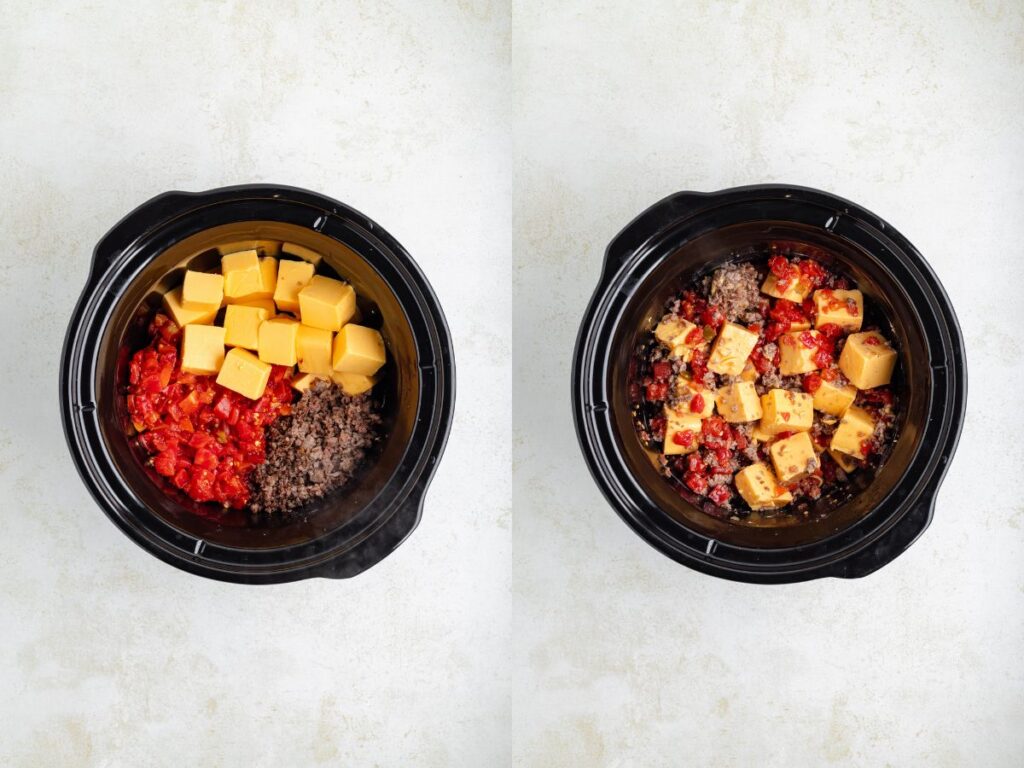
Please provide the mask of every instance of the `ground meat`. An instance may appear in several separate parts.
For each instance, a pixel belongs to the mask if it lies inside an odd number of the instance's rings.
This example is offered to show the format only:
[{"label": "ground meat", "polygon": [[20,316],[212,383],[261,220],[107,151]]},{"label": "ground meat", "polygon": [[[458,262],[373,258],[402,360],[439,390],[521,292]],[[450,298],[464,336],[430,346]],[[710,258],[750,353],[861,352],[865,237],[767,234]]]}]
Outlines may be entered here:
[{"label": "ground meat", "polygon": [[757,308],[760,300],[760,276],[756,268],[749,264],[731,264],[716,270],[711,276],[708,287],[708,295],[710,302],[717,305],[729,321],[735,321],[745,314]]},{"label": "ground meat", "polygon": [[378,437],[380,418],[369,395],[349,396],[331,382],[317,381],[294,406],[291,418],[278,420],[267,431],[266,462],[255,469],[251,478],[253,493],[250,508],[255,514],[274,514],[290,512],[348,483],[360,468]]}]

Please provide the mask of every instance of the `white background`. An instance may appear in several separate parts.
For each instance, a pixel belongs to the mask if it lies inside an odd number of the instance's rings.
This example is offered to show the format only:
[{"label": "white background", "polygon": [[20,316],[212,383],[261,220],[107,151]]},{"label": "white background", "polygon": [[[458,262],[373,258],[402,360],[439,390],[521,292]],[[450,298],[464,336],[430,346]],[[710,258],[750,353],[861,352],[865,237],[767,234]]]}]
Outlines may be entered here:
[{"label": "white background", "polygon": [[[282,3],[7,3],[0,19],[0,219],[7,242],[0,285],[0,409],[0,765],[400,766],[1017,766],[1024,760],[1024,508],[1015,489],[1023,465],[1019,309],[1024,282],[1019,233],[1024,190],[1024,8],[1009,0],[892,2],[486,3]],[[105,520],[74,473],[60,429],[56,388],[59,348],[95,242],[124,213],[155,193],[253,181],[294,184],[336,196],[378,220],[415,255],[436,288],[452,326],[458,366],[457,419],[419,529],[393,556],[355,580],[250,588],[196,579],[148,557]],[[867,579],[764,588],[715,580],[672,564],[631,533],[601,498],[579,458],[569,412],[569,362],[575,333],[608,240],[641,209],[670,192],[772,181],[818,186],[855,200],[896,225],[930,259],[956,305],[967,341],[971,391],[965,432],[927,534],[896,562]]]}]

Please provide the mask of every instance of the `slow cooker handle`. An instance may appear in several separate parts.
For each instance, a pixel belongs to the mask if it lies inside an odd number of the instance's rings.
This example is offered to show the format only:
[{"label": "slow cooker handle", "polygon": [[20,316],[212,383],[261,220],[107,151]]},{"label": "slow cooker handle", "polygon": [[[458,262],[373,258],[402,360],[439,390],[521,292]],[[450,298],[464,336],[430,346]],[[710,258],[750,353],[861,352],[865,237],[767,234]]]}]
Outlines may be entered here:
[{"label": "slow cooker handle", "polygon": [[714,193],[687,192],[677,192],[655,203],[636,217],[612,239],[606,250],[601,280],[602,286],[607,284],[625,263],[649,240],[663,231],[666,227],[682,218],[689,216],[696,210],[704,206],[714,197]]},{"label": "slow cooker handle", "polygon": [[906,550],[926,530],[932,519],[939,483],[934,483],[916,504],[897,524],[870,547],[844,561],[824,575],[847,579],[862,578],[885,566]]},{"label": "slow cooker handle", "polygon": [[141,204],[118,222],[100,239],[94,250],[90,276],[90,283],[99,277],[130,244],[151,229],[194,208],[202,193],[191,193],[179,191],[170,191],[159,195]]},{"label": "slow cooker handle", "polygon": [[351,578],[374,566],[394,551],[413,531],[417,526],[421,517],[426,487],[420,486],[404,501],[402,505],[383,526],[361,543],[323,566],[319,572],[314,575],[326,578],[337,579]]}]

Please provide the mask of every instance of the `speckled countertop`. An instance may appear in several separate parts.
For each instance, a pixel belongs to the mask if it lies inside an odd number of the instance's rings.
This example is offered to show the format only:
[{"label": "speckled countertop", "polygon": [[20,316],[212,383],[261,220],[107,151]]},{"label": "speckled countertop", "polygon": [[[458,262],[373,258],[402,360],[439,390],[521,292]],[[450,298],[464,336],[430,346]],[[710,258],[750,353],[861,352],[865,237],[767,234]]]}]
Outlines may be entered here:
[{"label": "speckled countertop", "polygon": [[[1024,191],[1024,9],[1016,2],[512,3],[209,3],[17,2],[4,7],[0,53],[0,218],[7,241],[0,292],[0,347],[7,373],[0,381],[0,764],[7,766],[235,765],[527,766],[1020,766],[1024,759],[1024,514],[1019,491],[1024,423],[1015,387],[1024,372],[1016,313],[1024,283],[1018,231]],[[459,365],[457,419],[419,529],[390,559],[355,580],[249,588],[195,579],[146,556],[102,516],[78,480],[65,448],[57,408],[57,365],[64,327],[86,275],[92,244],[126,211],[156,193],[249,181],[288,183],[335,195],[383,223],[421,262],[447,311]],[[669,192],[769,181],[817,186],[853,199],[893,222],[928,257],[957,307],[967,342],[971,389],[966,428],[928,533],[896,562],[867,579],[760,589],[702,577],[658,555],[620,522],[592,484],[576,447],[568,402],[568,360],[606,242],[637,212]]]}]

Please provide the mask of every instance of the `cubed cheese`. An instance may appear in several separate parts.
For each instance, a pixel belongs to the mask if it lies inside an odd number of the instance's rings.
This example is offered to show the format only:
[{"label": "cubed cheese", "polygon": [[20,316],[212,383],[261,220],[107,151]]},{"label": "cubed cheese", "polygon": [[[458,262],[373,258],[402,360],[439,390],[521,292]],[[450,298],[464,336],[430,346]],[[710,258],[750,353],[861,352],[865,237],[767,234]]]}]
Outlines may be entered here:
[{"label": "cubed cheese", "polygon": [[297,362],[300,372],[311,373],[326,377],[330,376],[333,370],[332,365],[332,342],[333,334],[328,330],[311,327],[304,323],[299,326],[297,336]]},{"label": "cubed cheese", "polygon": [[225,337],[225,342],[228,346],[245,348],[251,350],[258,350],[258,330],[263,321],[269,319],[270,313],[266,309],[254,306],[235,304],[229,304],[225,309],[224,323]]},{"label": "cubed cheese", "polygon": [[277,241],[263,240],[255,239],[253,240],[235,241],[230,243],[226,243],[217,247],[218,251],[222,256],[231,253],[249,250],[257,250],[262,256],[272,256],[276,257],[281,251],[281,243]]},{"label": "cubed cheese", "polygon": [[386,362],[385,346],[380,333],[374,329],[349,323],[344,326],[335,336],[332,362],[334,371],[349,373],[358,373],[371,376]]},{"label": "cubed cheese", "polygon": [[299,326],[298,322],[288,318],[279,317],[266,320],[260,324],[258,332],[258,353],[259,359],[267,363],[288,366],[296,365],[297,358],[297,338]]},{"label": "cubed cheese", "polygon": [[816,309],[815,327],[819,328],[826,324],[834,324],[848,332],[859,331],[861,327],[863,318],[863,294],[858,290],[821,289],[814,292],[813,298]]},{"label": "cubed cheese", "polygon": [[790,321],[788,331],[791,332],[809,330],[811,326],[810,322],[804,321]]},{"label": "cubed cheese", "polygon": [[761,426],[761,422],[758,422],[751,427],[751,438],[760,442],[765,443],[771,442],[774,438],[774,435],[764,430]]},{"label": "cubed cheese", "polygon": [[291,312],[297,312],[300,306],[298,297],[299,293],[310,281],[314,274],[314,265],[305,261],[287,260],[282,260],[278,263],[276,287],[273,296],[275,303],[279,309]]},{"label": "cubed cheese", "polygon": [[[686,345],[686,339],[698,326],[674,313],[663,318],[655,328],[655,337],[668,348],[673,349]],[[703,334],[697,339],[697,333],[692,340],[696,343],[703,343]]]},{"label": "cubed cheese", "polygon": [[313,383],[319,379],[325,378],[312,373],[300,373],[300,374],[293,376],[291,380],[291,386],[300,392],[304,392],[311,387]]},{"label": "cubed cheese", "polygon": [[738,381],[719,389],[716,397],[718,413],[729,423],[742,423],[760,419],[762,415],[762,406],[753,383],[746,381]]},{"label": "cubed cheese", "polygon": [[737,324],[727,322],[723,326],[712,348],[707,366],[710,371],[720,374],[737,376],[741,374],[746,363],[758,339],[758,335]]},{"label": "cubed cheese", "polygon": [[813,394],[813,407],[821,412],[837,416],[842,416],[855,399],[857,391],[855,387],[848,384],[840,385],[835,382],[822,380],[821,385]]},{"label": "cubed cheese", "polygon": [[811,428],[813,420],[813,402],[811,396],[801,392],[793,392],[782,389],[773,389],[761,397],[761,404],[763,413],[760,424],[763,431],[772,435],[787,431],[805,431]]},{"label": "cubed cheese", "polygon": [[217,384],[253,400],[260,398],[263,394],[271,373],[271,365],[260,360],[250,352],[241,348],[233,348],[228,351],[216,380]]},{"label": "cubed cheese", "polygon": [[741,469],[735,476],[735,483],[737,490],[746,503],[754,510],[771,509],[784,506],[792,500],[792,495],[780,485],[769,467],[761,461]]},{"label": "cubed cheese", "polygon": [[837,465],[847,473],[854,471],[858,466],[856,460],[852,457],[837,451],[829,449],[828,453]]},{"label": "cubed cheese", "polygon": [[874,421],[868,412],[856,406],[851,406],[846,411],[833,435],[830,445],[831,450],[838,451],[859,459],[865,458],[866,454],[863,448],[863,443],[871,437],[874,431]]},{"label": "cubed cheese", "polygon": [[181,301],[184,307],[191,310],[206,311],[219,309],[223,301],[224,291],[224,279],[223,275],[187,270],[184,277],[182,285]]},{"label": "cubed cheese", "polygon": [[310,263],[315,266],[319,264],[322,259],[322,255],[314,250],[292,243],[284,242],[281,249],[287,254],[291,255]]},{"label": "cubed cheese", "polygon": [[248,297],[259,292],[262,278],[257,250],[247,250],[239,252],[226,254],[221,258],[221,266],[224,279],[224,297],[230,302]]},{"label": "cubed cheese", "polygon": [[778,342],[780,359],[779,366],[780,375],[787,376],[796,375],[813,371],[819,367],[814,359],[817,352],[821,336],[819,332],[812,330],[783,333]]},{"label": "cubed cheese", "polygon": [[701,430],[702,422],[699,416],[682,410],[672,409],[666,405],[664,412],[666,422],[663,452],[667,455],[679,455],[691,453],[697,449]]},{"label": "cubed cheese", "polygon": [[[713,414],[715,407],[715,393],[701,384],[695,382],[686,375],[680,375],[676,381],[676,393],[681,399],[681,407],[702,419],[708,417]],[[703,404],[698,411],[693,411],[693,397],[699,395]]]},{"label": "cubed cheese", "polygon": [[305,325],[330,331],[339,331],[344,324],[349,322],[354,314],[356,305],[356,295],[352,286],[339,280],[318,275],[314,275],[306,286],[299,292],[298,297],[302,321]]},{"label": "cubed cheese", "polygon": [[744,381],[755,383],[759,376],[758,371],[748,359],[739,377]]},{"label": "cubed cheese", "polygon": [[181,368],[182,372],[205,375],[217,373],[220,369],[225,358],[225,333],[223,327],[208,325],[193,325],[184,326],[181,347]]},{"label": "cubed cheese", "polygon": [[362,394],[370,390],[375,385],[376,381],[375,377],[352,373],[333,372],[331,376],[332,380],[347,394],[353,396]]},{"label": "cubed cheese", "polygon": [[264,257],[259,259],[260,272],[259,289],[252,293],[234,300],[240,303],[246,303],[259,300],[272,300],[276,288],[277,276],[277,259],[270,257]]},{"label": "cubed cheese", "polygon": [[774,274],[769,274],[761,288],[762,292],[772,297],[785,299],[797,303],[801,303],[810,293],[813,287],[805,278],[801,277],[790,281],[785,291],[780,290],[778,285],[777,278]]},{"label": "cubed cheese", "polygon": [[896,363],[897,353],[877,331],[852,334],[848,337],[840,355],[839,366],[846,378],[859,389],[871,389],[889,384]]},{"label": "cubed cheese", "polygon": [[163,295],[163,307],[178,326],[183,327],[190,324],[207,324],[212,322],[216,317],[219,307],[200,310],[187,309],[183,306],[181,296],[182,289],[180,286]]},{"label": "cubed cheese", "polygon": [[784,484],[790,484],[798,481],[817,469],[819,465],[819,461],[813,448],[812,442],[807,432],[800,432],[787,438],[778,440],[772,444],[769,450],[778,480]]},{"label": "cubed cheese", "polygon": [[240,302],[241,305],[255,307],[265,309],[268,313],[268,318],[273,317],[276,313],[276,306],[272,298],[268,298],[264,299],[254,299]]}]

